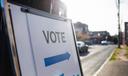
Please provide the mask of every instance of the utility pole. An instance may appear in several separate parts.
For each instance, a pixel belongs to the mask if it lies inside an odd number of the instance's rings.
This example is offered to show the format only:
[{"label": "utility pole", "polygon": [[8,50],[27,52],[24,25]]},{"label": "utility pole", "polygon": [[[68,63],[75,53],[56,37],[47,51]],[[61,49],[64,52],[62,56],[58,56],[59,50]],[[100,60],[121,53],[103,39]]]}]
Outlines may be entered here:
[{"label": "utility pole", "polygon": [[118,10],[117,17],[118,15],[118,48],[120,48],[120,41],[121,39],[120,38],[121,34],[120,36],[121,32],[120,25],[120,0],[118,0],[117,6]]}]

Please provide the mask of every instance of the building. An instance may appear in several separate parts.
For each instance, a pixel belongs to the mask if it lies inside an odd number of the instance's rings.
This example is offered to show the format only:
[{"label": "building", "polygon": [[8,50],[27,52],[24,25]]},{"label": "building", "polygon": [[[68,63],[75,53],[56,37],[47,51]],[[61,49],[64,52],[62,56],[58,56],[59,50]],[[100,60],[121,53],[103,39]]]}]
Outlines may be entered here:
[{"label": "building", "polygon": [[125,22],[125,44],[128,45],[128,22]]},{"label": "building", "polygon": [[80,22],[76,22],[78,23],[74,23],[75,33],[76,31],[76,36],[78,41],[84,41],[88,39],[89,39],[89,34],[88,25]]},{"label": "building", "polygon": [[108,40],[108,36],[110,36],[109,32],[105,31],[93,31],[89,33],[90,37],[90,40],[95,44],[100,44],[102,40]]}]

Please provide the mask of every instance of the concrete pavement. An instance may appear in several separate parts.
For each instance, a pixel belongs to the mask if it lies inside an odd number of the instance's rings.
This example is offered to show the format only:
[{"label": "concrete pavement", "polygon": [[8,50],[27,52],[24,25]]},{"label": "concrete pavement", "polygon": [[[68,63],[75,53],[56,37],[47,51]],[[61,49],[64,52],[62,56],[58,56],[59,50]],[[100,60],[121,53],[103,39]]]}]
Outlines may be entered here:
[{"label": "concrete pavement", "polygon": [[81,59],[82,67],[84,75],[85,76],[93,76],[93,75],[101,66],[104,62],[109,56],[113,50],[116,46],[117,45],[109,45],[105,46],[100,45],[96,46],[95,46],[90,49],[90,51],[89,55],[85,56],[83,56],[79,59]]},{"label": "concrete pavement", "polygon": [[97,76],[128,76],[128,61],[117,60],[115,61],[109,61],[99,73]]},{"label": "concrete pavement", "polygon": [[116,55],[116,60],[108,61],[108,62],[100,71],[97,75],[98,76],[128,76],[128,58],[126,57],[126,53],[127,54],[125,50],[127,50],[123,47]]}]

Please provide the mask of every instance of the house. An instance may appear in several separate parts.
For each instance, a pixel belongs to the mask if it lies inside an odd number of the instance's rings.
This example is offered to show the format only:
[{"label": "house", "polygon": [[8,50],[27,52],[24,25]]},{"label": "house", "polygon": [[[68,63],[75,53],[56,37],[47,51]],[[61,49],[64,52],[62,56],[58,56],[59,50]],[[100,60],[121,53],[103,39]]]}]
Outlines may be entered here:
[{"label": "house", "polygon": [[78,41],[84,41],[88,39],[89,39],[89,34],[88,25],[80,22],[76,22],[75,24],[74,22],[74,26],[76,35]]}]

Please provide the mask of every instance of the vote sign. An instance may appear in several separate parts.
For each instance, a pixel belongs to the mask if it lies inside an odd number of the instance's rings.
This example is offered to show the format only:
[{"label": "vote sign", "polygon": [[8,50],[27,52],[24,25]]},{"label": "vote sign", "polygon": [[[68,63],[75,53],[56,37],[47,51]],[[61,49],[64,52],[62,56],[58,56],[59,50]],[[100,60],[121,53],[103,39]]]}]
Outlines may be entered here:
[{"label": "vote sign", "polygon": [[[38,65],[37,68],[38,75],[56,76],[58,76],[62,74],[63,72],[65,76],[67,76],[80,75],[79,63],[78,62],[76,55],[76,49],[74,43],[74,39],[72,31],[71,23],[68,20],[68,22],[51,19],[35,15],[29,14],[28,15],[28,20],[30,28],[30,32],[32,41],[33,48],[35,59],[36,65]],[[45,72],[42,71],[46,70],[45,71]]]},{"label": "vote sign", "polygon": [[[11,5],[12,20],[13,22],[14,31],[16,39],[17,49],[21,70],[23,76],[65,76],[82,76],[79,61],[77,55],[74,38],[72,28],[71,22],[68,20],[62,21],[64,20],[59,20],[42,16],[36,15],[34,14],[21,12],[20,7],[15,5]],[[29,63],[31,64],[26,64]],[[29,74],[32,73],[34,74]]]}]

